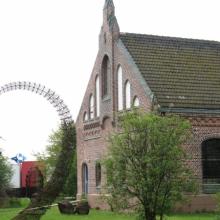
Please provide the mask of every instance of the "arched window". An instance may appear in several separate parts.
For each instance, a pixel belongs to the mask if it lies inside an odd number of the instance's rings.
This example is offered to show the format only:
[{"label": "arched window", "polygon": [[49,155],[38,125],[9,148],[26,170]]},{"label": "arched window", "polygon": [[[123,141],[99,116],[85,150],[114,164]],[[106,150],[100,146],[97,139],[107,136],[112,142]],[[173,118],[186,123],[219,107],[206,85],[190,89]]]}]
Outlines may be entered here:
[{"label": "arched window", "polygon": [[94,117],[94,98],[92,94],[90,95],[89,104],[89,119],[93,119]]},{"label": "arched window", "polygon": [[109,86],[110,70],[110,64],[108,56],[106,55],[103,60],[102,65],[102,71],[101,69],[102,75],[102,97],[104,97],[108,95],[109,90]]},{"label": "arched window", "polygon": [[134,97],[133,106],[135,107],[139,107],[140,103],[138,97],[136,96]]},{"label": "arched window", "polygon": [[125,105],[126,109],[130,109],[131,107],[131,89],[130,82],[127,80],[125,84]]},{"label": "arched window", "polygon": [[88,167],[86,163],[83,163],[82,166],[82,193],[84,194],[88,194]]},{"label": "arched window", "polygon": [[96,179],[96,187],[100,187],[101,185],[101,164],[98,162],[97,162],[95,167]]},{"label": "arched window", "polygon": [[123,110],[123,90],[122,75],[122,69],[120,65],[117,72],[118,91],[118,108],[119,112],[121,110]]},{"label": "arched window", "polygon": [[96,79],[95,83],[96,93],[96,116],[99,117],[100,113],[100,89],[99,76],[97,76]]},{"label": "arched window", "polygon": [[203,189],[204,193],[215,193],[219,191],[220,191],[220,139],[216,138],[215,138],[204,141],[202,144],[202,161],[203,185]]},{"label": "arched window", "polygon": [[88,116],[87,112],[84,112],[83,119],[84,122],[88,120]]}]

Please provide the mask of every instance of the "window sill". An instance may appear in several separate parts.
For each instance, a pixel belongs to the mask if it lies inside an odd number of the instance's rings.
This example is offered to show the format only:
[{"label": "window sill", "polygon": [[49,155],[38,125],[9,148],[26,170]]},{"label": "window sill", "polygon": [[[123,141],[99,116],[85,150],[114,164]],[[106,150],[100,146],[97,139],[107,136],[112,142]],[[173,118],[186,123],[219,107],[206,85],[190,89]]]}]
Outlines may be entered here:
[{"label": "window sill", "polygon": [[89,119],[85,121],[82,122],[85,124],[87,124],[99,121],[100,117],[101,116],[97,116],[97,117],[92,118],[94,119]]},{"label": "window sill", "polygon": [[103,97],[102,100],[104,102],[109,101],[110,100],[110,96],[108,95],[107,95]]},{"label": "window sill", "polygon": [[99,193],[101,192],[101,186],[96,186],[96,192]]}]

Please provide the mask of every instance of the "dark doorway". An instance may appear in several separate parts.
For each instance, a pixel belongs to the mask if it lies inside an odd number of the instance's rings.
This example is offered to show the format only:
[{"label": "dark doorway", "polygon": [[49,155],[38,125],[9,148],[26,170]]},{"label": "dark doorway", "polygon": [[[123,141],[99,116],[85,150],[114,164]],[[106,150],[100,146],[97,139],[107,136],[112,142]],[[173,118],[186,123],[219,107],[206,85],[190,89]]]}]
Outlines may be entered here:
[{"label": "dark doorway", "polygon": [[41,189],[42,190],[44,182],[44,178],[41,171],[38,167],[31,167],[28,172],[26,176],[26,196],[31,198],[34,193],[38,193]]},{"label": "dark doorway", "polygon": [[82,193],[84,194],[88,194],[88,169],[87,164],[83,163],[82,168]]},{"label": "dark doorway", "polygon": [[202,160],[203,188],[204,193],[215,193],[220,190],[220,139],[216,138],[212,138],[214,139],[209,139],[203,142],[202,145]]}]

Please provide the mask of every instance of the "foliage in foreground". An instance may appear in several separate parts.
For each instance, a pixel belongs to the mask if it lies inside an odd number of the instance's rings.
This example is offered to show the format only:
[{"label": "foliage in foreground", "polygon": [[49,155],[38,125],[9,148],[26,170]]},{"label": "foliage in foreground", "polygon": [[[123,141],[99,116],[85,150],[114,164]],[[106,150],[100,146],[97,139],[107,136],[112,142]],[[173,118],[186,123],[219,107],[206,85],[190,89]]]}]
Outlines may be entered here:
[{"label": "foliage in foreground", "polygon": [[[107,187],[111,195],[108,199],[112,209],[127,209],[136,207],[141,219],[150,220],[156,220],[156,215],[163,219],[164,214],[169,212],[175,203],[183,198],[183,192],[189,192],[193,190],[195,185],[190,170],[186,165],[187,156],[182,146],[190,134],[190,124],[182,118],[175,116],[170,116],[162,117],[157,115],[138,112],[130,112],[121,117],[120,131],[110,137],[110,148],[109,153],[104,162],[107,173]],[[128,201],[132,201],[130,204]]]},{"label": "foliage in foreground", "polygon": [[0,206],[4,205],[4,199],[6,196],[6,192],[4,191],[8,188],[9,184],[12,174],[12,169],[10,165],[7,161],[7,157],[6,159],[1,153],[0,155]]},{"label": "foliage in foreground", "polygon": [[48,211],[44,208],[35,210],[34,208],[49,205],[54,201],[62,190],[68,176],[70,168],[72,163],[74,151],[76,144],[76,139],[75,126],[72,124],[63,124],[62,127],[63,131],[61,139],[61,144],[62,148],[59,154],[58,160],[57,161],[56,166],[50,179],[39,194],[33,199],[31,201],[27,208],[17,214],[12,220],[38,220]]},{"label": "foliage in foreground", "polygon": [[[35,155],[37,159],[37,161],[43,162],[43,164],[45,164],[46,171],[45,175],[47,179],[48,180],[49,180],[56,166],[57,161],[59,157],[60,152],[62,148],[62,140],[63,132],[64,132],[62,128],[60,128],[56,131],[52,131],[54,132],[49,136],[49,143],[46,147],[46,148],[45,152],[40,152],[36,154]],[[67,196],[72,196],[76,195],[77,187],[77,178],[76,169],[77,171],[76,165],[77,167],[76,160],[76,150],[74,150],[72,163],[69,171],[69,175],[66,182],[64,187],[62,193]]]},{"label": "foliage in foreground", "polygon": [[216,210],[218,214],[219,215],[217,215],[215,220],[220,220],[220,192],[218,192],[214,195],[214,199],[215,199],[217,203]]}]

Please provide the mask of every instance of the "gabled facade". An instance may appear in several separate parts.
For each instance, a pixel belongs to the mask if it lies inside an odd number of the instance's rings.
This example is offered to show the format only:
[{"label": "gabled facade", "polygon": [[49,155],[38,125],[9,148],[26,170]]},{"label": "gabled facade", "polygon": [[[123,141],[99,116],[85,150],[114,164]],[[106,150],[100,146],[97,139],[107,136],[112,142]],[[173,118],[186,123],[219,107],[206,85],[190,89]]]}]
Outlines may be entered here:
[{"label": "gabled facade", "polygon": [[190,163],[194,170],[195,176],[201,183],[200,195],[192,199],[191,205],[181,208],[188,211],[205,210],[210,210],[214,208],[214,202],[209,194],[220,189],[220,90],[220,42],[166,37],[125,33],[121,33],[115,15],[115,8],[112,0],[106,0],[103,11],[103,23],[99,38],[99,49],[76,123],[77,137],[78,197],[86,193],[92,207],[102,206],[97,200],[105,180],[100,162],[108,147],[107,139],[109,134],[117,129],[117,113],[129,109],[134,105],[148,112],[156,110],[162,115],[177,113],[186,117],[191,121],[193,128],[193,138],[185,146],[192,156]]}]

